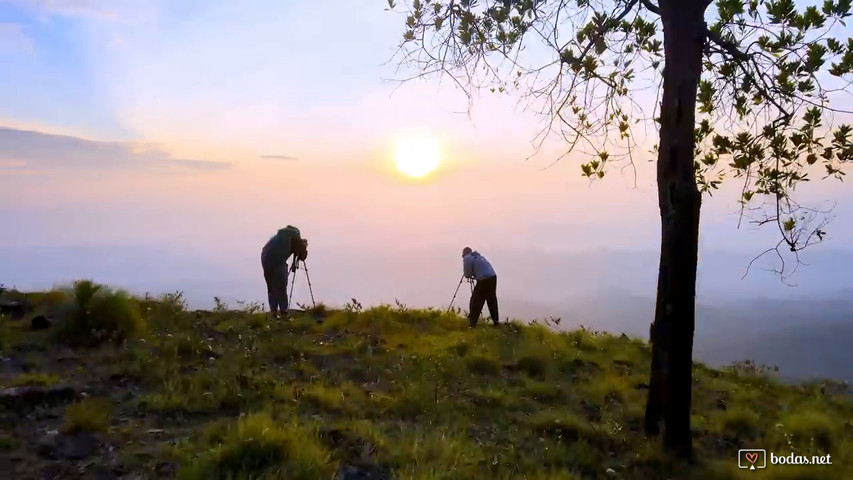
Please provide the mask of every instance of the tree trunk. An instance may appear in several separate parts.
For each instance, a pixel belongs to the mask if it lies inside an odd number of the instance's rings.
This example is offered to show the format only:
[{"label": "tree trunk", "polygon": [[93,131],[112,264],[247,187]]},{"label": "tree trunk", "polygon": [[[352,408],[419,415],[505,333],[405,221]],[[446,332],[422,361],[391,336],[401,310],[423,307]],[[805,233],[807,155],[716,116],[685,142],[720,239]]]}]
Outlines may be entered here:
[{"label": "tree trunk", "polygon": [[655,319],[651,327],[652,355],[651,374],[645,421],[646,432],[653,435],[658,433],[660,419],[664,420],[664,448],[680,456],[690,456],[692,452],[690,421],[692,390],[692,356],[695,321],[695,301],[699,222],[701,199],[694,174],[694,138],[696,98],[701,73],[705,32],[704,13],[706,1],[701,0],[660,0],[660,6],[664,37],[665,61],[663,91],[660,118],[660,137],[657,168],[658,193],[662,232]]}]

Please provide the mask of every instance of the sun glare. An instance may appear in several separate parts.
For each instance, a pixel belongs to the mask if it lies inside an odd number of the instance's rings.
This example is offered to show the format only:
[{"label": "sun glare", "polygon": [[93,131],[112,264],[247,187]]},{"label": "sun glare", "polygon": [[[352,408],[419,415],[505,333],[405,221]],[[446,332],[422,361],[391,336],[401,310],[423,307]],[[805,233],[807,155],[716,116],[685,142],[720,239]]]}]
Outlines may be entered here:
[{"label": "sun glare", "polygon": [[397,142],[394,158],[397,169],[404,174],[411,177],[419,178],[424,176],[435,170],[438,166],[440,161],[440,151],[438,143],[435,139],[427,136],[419,136],[417,137],[408,137],[401,139]]}]

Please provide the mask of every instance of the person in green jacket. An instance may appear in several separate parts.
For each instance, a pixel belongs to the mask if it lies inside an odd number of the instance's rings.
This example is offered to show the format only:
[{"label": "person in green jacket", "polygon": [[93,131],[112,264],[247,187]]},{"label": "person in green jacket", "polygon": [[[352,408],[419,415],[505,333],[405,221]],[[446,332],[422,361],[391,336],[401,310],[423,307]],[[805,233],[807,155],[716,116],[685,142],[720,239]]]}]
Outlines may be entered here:
[{"label": "person in green jacket", "polygon": [[[289,271],[294,273],[298,267],[298,262],[307,259],[307,240],[302,237],[299,228],[287,224],[285,228],[279,229],[275,235],[269,239],[262,249],[261,262],[267,288],[270,312],[275,318],[287,317],[288,311],[287,284]],[[293,255],[293,260],[290,269],[288,269],[287,260]]]}]

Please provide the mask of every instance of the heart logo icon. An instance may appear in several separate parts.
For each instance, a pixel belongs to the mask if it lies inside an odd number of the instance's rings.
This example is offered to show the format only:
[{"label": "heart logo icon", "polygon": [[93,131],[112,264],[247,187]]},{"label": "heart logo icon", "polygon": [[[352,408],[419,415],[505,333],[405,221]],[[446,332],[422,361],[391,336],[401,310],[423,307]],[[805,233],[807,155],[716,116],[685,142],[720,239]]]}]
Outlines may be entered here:
[{"label": "heart logo icon", "polygon": [[757,452],[750,452],[752,453],[747,453],[746,452],[745,457],[749,462],[753,464],[757,461],[758,457],[758,456]]}]

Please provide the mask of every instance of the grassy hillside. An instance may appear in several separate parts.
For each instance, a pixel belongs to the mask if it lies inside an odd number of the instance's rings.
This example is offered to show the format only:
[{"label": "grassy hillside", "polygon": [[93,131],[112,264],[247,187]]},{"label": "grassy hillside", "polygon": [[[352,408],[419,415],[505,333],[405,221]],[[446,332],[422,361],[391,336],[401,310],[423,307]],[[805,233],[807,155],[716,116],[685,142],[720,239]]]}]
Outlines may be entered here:
[{"label": "grassy hillside", "polygon": [[[252,305],[201,312],[186,312],[177,294],[156,300],[127,298],[119,292],[78,290],[27,295],[35,310],[22,319],[0,318],[1,387],[41,385],[30,392],[39,404],[22,400],[21,390],[4,390],[0,410],[0,478],[285,478],[289,479],[376,478],[423,479],[745,478],[853,479],[853,402],[824,385],[785,386],[757,371],[695,367],[694,418],[697,458],[692,464],[669,463],[660,453],[656,440],[646,440],[641,431],[650,351],[643,341],[586,331],[557,334],[542,326],[482,325],[470,330],[462,317],[437,311],[410,310],[401,305],[363,310],[357,303],[330,313],[321,308],[295,316],[291,321],[270,321]],[[832,455],[832,466],[771,466],[755,472],[737,468],[738,448],[762,448],[775,454]],[[44,331],[30,331],[30,316],[50,311],[63,320]]]}]

